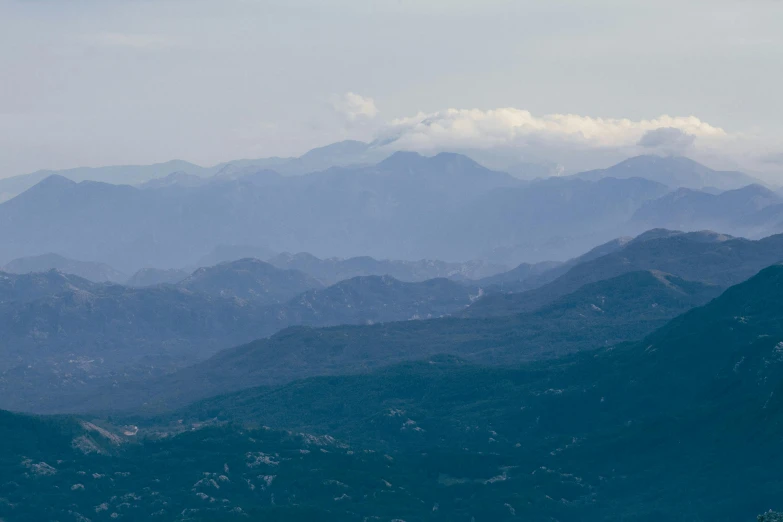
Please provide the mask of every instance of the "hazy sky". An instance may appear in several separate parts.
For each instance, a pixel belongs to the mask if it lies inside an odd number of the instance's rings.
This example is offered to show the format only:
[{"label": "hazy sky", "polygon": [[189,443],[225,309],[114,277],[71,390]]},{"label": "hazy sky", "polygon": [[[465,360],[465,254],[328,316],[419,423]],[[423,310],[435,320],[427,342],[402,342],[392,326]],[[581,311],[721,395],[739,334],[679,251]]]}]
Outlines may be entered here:
[{"label": "hazy sky", "polygon": [[783,1],[775,0],[590,0],[212,0],[0,0],[0,177],[46,168],[154,162],[180,158],[207,165],[234,158],[300,154],[309,148],[349,137],[368,139],[391,132],[414,132],[405,142],[412,146],[485,146],[519,139],[520,133],[546,132],[549,137],[580,135],[594,146],[637,142],[646,130],[676,126],[697,144],[712,141],[712,150],[727,151],[756,165],[783,165],[783,105],[780,101],[783,69]]}]

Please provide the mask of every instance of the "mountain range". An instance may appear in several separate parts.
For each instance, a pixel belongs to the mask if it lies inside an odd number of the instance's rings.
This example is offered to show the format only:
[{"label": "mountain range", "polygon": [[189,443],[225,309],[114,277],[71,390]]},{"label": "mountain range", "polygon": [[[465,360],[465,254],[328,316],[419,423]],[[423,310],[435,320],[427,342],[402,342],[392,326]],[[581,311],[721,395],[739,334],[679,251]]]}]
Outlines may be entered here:
[{"label": "mountain range", "polygon": [[[403,448],[420,457],[433,451],[439,456],[421,466],[435,470],[432,481],[466,483],[502,476],[492,506],[495,520],[513,520],[513,514],[501,508],[511,504],[516,514],[537,520],[549,517],[565,520],[692,520],[703,516],[715,520],[735,520],[762,510],[777,500],[775,470],[783,456],[777,446],[782,433],[780,387],[783,364],[783,331],[780,320],[783,266],[773,266],[704,306],[684,314],[638,342],[584,352],[568,358],[511,369],[485,369],[450,360],[430,359],[430,363],[403,365],[368,375],[311,379],[276,389],[261,388],[206,401],[170,416],[184,421],[242,419],[248,422],[331,434],[341,440],[364,440],[386,453]],[[488,491],[471,489],[481,503]],[[465,408],[466,397],[470,403],[482,407]]]},{"label": "mountain range", "polygon": [[780,387],[783,364],[783,327],[780,321],[783,266],[771,266],[703,306],[679,316],[638,341],[584,351],[562,358],[502,368],[480,367],[452,357],[435,355],[362,374],[311,378],[275,388],[257,388],[217,397],[155,417],[114,417],[110,420],[63,417],[36,418],[0,413],[2,498],[0,515],[15,520],[40,520],[55,517],[136,518],[188,516],[191,520],[222,520],[244,515],[271,520],[488,520],[637,521],[747,520],[779,501],[783,402]]},{"label": "mountain range", "polygon": [[0,347],[4,355],[0,370],[1,405],[5,408],[45,411],[68,404],[74,394],[93,393],[100,387],[161,375],[205,359],[222,349],[259,339],[292,325],[360,324],[438,317],[462,310],[479,296],[479,289],[443,279],[404,284],[391,278],[374,276],[347,280],[328,288],[301,272],[278,269],[257,260],[242,260],[200,270],[176,285],[162,285],[140,288],[98,283],[54,271],[21,275],[0,273]]},{"label": "mountain range", "polygon": [[269,338],[220,352],[208,360],[159,379],[129,383],[86,398],[79,411],[93,410],[145,407],[153,410],[174,406],[198,398],[257,385],[277,385],[310,376],[356,373],[391,364],[437,354],[449,354],[485,364],[506,365],[556,356],[593,347],[638,339],[677,315],[718,295],[722,289],[717,286],[687,281],[665,274],[647,271],[632,273],[586,286],[533,313],[485,319],[451,318],[357,326],[339,326],[319,329],[300,327],[283,330]]},{"label": "mountain range", "polygon": [[111,166],[94,168],[90,167],[84,167],[62,170],[42,170],[31,173],[0,179],[0,194],[4,194],[6,199],[10,199],[24,192],[52,175],[60,176],[76,182],[83,181],[92,181],[121,184],[135,184],[166,176],[174,172],[181,172],[193,174],[201,174],[203,168],[180,159],[151,165],[123,166]]},{"label": "mountain range", "polygon": [[[751,223],[767,213],[783,213],[783,197],[767,188],[756,184],[715,194],[691,189],[681,188],[643,206],[636,212],[632,219],[644,225],[653,224],[658,227],[693,230],[698,229],[709,229],[720,230],[732,233],[736,231],[745,232],[751,231],[751,235],[757,236],[751,229]],[[775,226],[779,224],[773,221],[769,216],[761,220]]]},{"label": "mountain range", "polygon": [[620,179],[638,177],[653,180],[673,188],[732,190],[759,183],[757,179],[743,173],[734,171],[717,171],[684,157],[676,156],[643,155],[628,159],[606,169],[599,169],[573,175],[580,179],[595,181],[606,178],[616,178]]},{"label": "mountain range", "polygon": [[248,258],[199,269],[178,283],[178,287],[194,292],[255,302],[262,305],[277,304],[287,301],[308,290],[322,288],[322,284],[310,276],[297,270],[286,270],[277,268],[268,263],[252,258]]},{"label": "mountain range", "polygon": [[[142,342],[133,332],[122,333],[120,350],[128,350],[131,343],[147,347],[133,352],[135,357],[156,353],[159,346],[186,346],[191,342],[202,351],[177,352],[179,358],[157,358],[155,379],[141,383],[145,366],[138,366],[118,380],[115,391],[97,395],[99,402],[110,396],[113,404],[137,405],[154,396],[162,404],[257,384],[278,383],[305,376],[368,369],[428,354],[447,353],[483,363],[505,364],[558,355],[591,347],[637,339],[674,316],[702,303],[732,284],[743,281],[763,267],[783,259],[780,235],[755,242],[714,234],[653,230],[631,240],[621,239],[602,246],[567,264],[573,267],[560,275],[561,266],[554,266],[552,280],[522,293],[499,294],[496,286],[473,286],[441,279],[417,283],[402,283],[389,277],[363,277],[346,280],[327,288],[300,272],[277,269],[258,260],[244,260],[198,271],[198,286],[188,278],[174,287],[118,291],[97,301],[116,308],[115,296],[138,295],[150,300],[150,306],[170,307],[162,296],[177,295],[186,307],[223,309],[233,331],[211,337],[183,324],[188,333],[151,332]],[[118,328],[131,322],[123,313],[101,317],[95,306],[67,307],[76,298],[45,297],[27,304],[22,319],[15,319],[15,329],[9,328],[7,343],[14,346],[39,345],[62,355],[61,362],[44,364],[41,376],[35,378],[17,362],[5,371],[21,371],[17,378],[40,384],[67,361],[93,360],[103,337],[98,334],[109,316]],[[84,370],[92,379],[87,395],[111,372],[125,364],[121,356],[113,356],[110,363]],[[66,310],[78,314],[79,329],[67,330],[39,318],[42,309],[52,309],[48,316],[61,319]],[[52,409],[83,402],[70,396],[62,403],[50,396],[42,407]],[[345,324],[372,325],[335,327],[327,330],[288,327],[299,325],[317,327]],[[218,351],[254,339],[277,333],[273,337],[233,349]],[[104,407],[89,396],[80,408]],[[215,353],[215,358],[193,367],[184,367]],[[431,319],[424,322],[392,324],[412,319]],[[544,282],[549,276],[545,272],[535,277]],[[137,331],[145,331],[144,323],[136,323]],[[159,375],[180,368],[174,376]],[[80,353],[68,347],[79,344]],[[607,309],[606,296],[613,296]]]},{"label": "mountain range", "polygon": [[559,521],[566,522],[739,520],[782,521],[780,500],[783,428],[783,196],[744,173],[715,170],[678,156],[637,156],[607,168],[583,172],[537,162],[534,151],[394,152],[394,136],[372,143],[345,141],[312,150],[300,157],[236,160],[206,168],[180,161],[154,165],[42,171],[0,182],[0,521],[228,520],[399,522]]},{"label": "mountain range", "polygon": [[[636,235],[649,228],[676,225],[683,230],[714,229],[751,237],[780,232],[783,215],[773,194],[759,186],[743,189],[736,194],[686,193],[699,200],[703,210],[674,214],[670,210],[682,193],[669,194],[679,186],[667,174],[673,167],[701,178],[712,176],[707,168],[680,158],[635,157],[601,174],[553,178],[529,182],[483,167],[464,156],[444,152],[430,158],[400,151],[374,165],[336,166],[302,176],[286,176],[257,166],[236,164],[221,175],[217,172],[202,183],[178,182],[176,178],[143,188],[87,181],[77,183],[60,176],[50,176],[25,192],[0,205],[0,221],[11,225],[0,230],[0,261],[55,252],[66,257],[103,263],[129,275],[143,268],[199,267],[206,253],[223,245],[244,245],[253,257],[269,258],[276,252],[311,252],[320,258],[370,256],[381,259],[437,259],[455,261],[478,259],[495,266],[568,259],[618,236]],[[741,186],[749,180],[739,174],[723,173]],[[213,264],[222,256],[216,255],[205,263]]]},{"label": "mountain range", "polygon": [[[196,186],[213,177],[226,178],[255,171],[269,170],[290,176],[322,171],[332,167],[341,167],[376,164],[394,153],[393,143],[368,143],[352,140],[346,140],[313,149],[298,157],[277,157],[233,160],[205,168],[179,159],[159,164],[98,167],[84,167],[61,170],[46,170],[0,179],[0,201],[14,197],[54,173],[75,181],[96,181],[158,188],[175,184]],[[593,170],[576,174],[584,179],[596,180],[602,177],[642,177],[655,180],[672,187],[707,189],[731,189],[758,182],[755,178],[739,172],[713,170],[684,157],[647,155],[634,158],[633,165],[623,162],[610,168]],[[557,165],[513,160],[503,161],[495,154],[486,155],[486,151],[467,150],[462,153],[482,164],[486,164],[525,179],[542,178],[557,175],[560,171]]]},{"label": "mountain range", "polygon": [[783,235],[770,236],[756,241],[710,232],[694,232],[688,233],[658,229],[650,231],[622,244],[619,249],[600,257],[585,260],[550,282],[527,291],[517,293],[488,295],[470,307],[464,314],[475,317],[512,314],[537,309],[587,284],[636,270],[658,270],[687,279],[726,287],[745,280],[766,266],[783,261]]},{"label": "mountain range", "polygon": [[[195,279],[219,272],[217,265],[226,263],[233,264],[229,270],[235,270],[239,261],[248,259],[267,260],[269,264],[283,270],[298,270],[316,279],[322,284],[333,284],[343,280],[361,276],[390,276],[404,282],[419,282],[443,277],[459,281],[471,282],[477,279],[482,286],[490,286],[490,278],[496,275],[509,281],[514,280],[521,275],[521,268],[501,276],[508,268],[478,260],[459,263],[452,263],[435,260],[406,261],[402,260],[379,260],[366,256],[346,259],[338,258],[320,259],[308,253],[276,254],[265,248],[240,245],[220,245],[199,259],[196,268],[174,268],[168,269],[142,268],[129,277],[103,263],[78,261],[52,253],[12,260],[2,269],[9,273],[28,273],[54,270],[78,276],[93,282],[112,282],[133,287],[140,287],[179,283],[192,276],[191,283],[196,284]],[[534,265],[524,264],[533,273],[542,273],[557,265],[557,262],[545,262]],[[255,264],[259,268],[267,264]],[[311,282],[309,288],[318,284]]]},{"label": "mountain range", "polygon": [[[477,260],[460,263],[453,263],[427,259],[416,261],[390,260],[379,260],[366,256],[345,259],[339,258],[321,259],[307,253],[290,254],[282,253],[268,259],[269,263],[281,269],[295,269],[308,274],[327,284],[332,284],[336,282],[360,276],[390,276],[401,281],[416,282],[439,278],[447,278],[460,281],[478,280],[479,284],[486,284],[485,279],[504,272],[506,267]],[[532,272],[542,272],[556,265],[556,261],[530,265]]]},{"label": "mountain range", "polygon": [[[554,280],[566,273],[575,266],[617,251],[624,247],[633,237],[620,237],[592,248],[587,252],[561,263],[557,262],[544,262],[534,265],[523,263],[511,270],[480,280],[480,282],[490,286],[498,285],[502,291],[510,293],[520,292],[536,288]],[[550,266],[545,270],[540,270],[539,267],[545,267]]]},{"label": "mountain range", "polygon": [[394,253],[393,244],[409,244],[401,253],[411,250],[411,236],[440,212],[449,212],[461,202],[483,191],[518,182],[508,175],[487,170],[464,158],[448,154],[426,159],[417,155],[398,154],[373,167],[335,169],[312,175],[287,178],[273,186],[260,185],[252,179],[217,181],[201,187],[146,189],[92,182],[75,183],[62,177],[51,176],[21,195],[0,205],[0,221],[11,224],[1,230],[0,257],[14,258],[54,251],[71,258],[97,260],[131,273],[141,268],[189,266],[204,255],[204,251],[222,244],[249,245],[269,245],[278,252],[312,250],[339,253]]},{"label": "mountain range", "polygon": [[27,174],[0,179],[0,201],[14,197],[30,188],[51,175],[58,175],[74,181],[95,181],[108,183],[138,185],[150,188],[159,188],[176,184],[200,185],[202,180],[215,176],[225,176],[229,173],[244,169],[260,170],[271,169],[286,175],[296,175],[325,170],[330,167],[377,163],[390,154],[390,152],[373,148],[370,144],[349,140],[313,149],[299,157],[284,158],[244,159],[221,163],[210,167],[202,167],[186,161],[176,160],[158,164],[98,167],[84,167],[62,170],[42,170]]}]

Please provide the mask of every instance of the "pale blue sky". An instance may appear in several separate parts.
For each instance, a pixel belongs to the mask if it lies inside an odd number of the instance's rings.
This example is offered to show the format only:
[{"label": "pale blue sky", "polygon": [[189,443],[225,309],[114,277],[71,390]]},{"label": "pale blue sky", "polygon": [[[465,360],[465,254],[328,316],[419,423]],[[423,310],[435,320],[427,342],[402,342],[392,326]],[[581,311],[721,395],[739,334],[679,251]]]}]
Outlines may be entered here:
[{"label": "pale blue sky", "polygon": [[[175,157],[205,164],[242,157],[298,154],[312,147],[347,137],[369,139],[386,131],[391,120],[452,109],[518,108],[538,117],[551,114],[571,114],[595,118],[627,118],[633,121],[692,116],[733,136],[729,152],[759,169],[760,157],[783,153],[783,104],[778,100],[783,74],[783,2],[774,0],[653,1],[473,0],[0,0],[0,177],[46,168],[164,161]],[[344,98],[348,91],[373,101],[374,110],[349,117],[352,107]],[[474,133],[461,140],[461,146],[482,138]]]}]

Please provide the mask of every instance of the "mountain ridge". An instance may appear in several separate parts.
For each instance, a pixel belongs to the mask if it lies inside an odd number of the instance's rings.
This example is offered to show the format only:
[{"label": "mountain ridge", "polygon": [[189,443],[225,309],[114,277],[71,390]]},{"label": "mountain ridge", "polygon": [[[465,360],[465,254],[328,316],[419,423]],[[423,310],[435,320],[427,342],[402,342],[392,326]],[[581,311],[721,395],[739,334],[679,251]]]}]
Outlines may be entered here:
[{"label": "mountain ridge", "polygon": [[707,187],[716,187],[720,189],[737,189],[749,184],[761,184],[759,180],[740,172],[722,171],[714,170],[683,156],[670,156],[642,155],[629,158],[617,164],[605,169],[600,169],[579,173],[572,176],[582,179],[596,180],[605,177],[616,177],[620,178],[629,176],[638,177],[659,181],[673,188],[686,188],[699,189]]},{"label": "mountain ridge", "polygon": [[[479,512],[496,520],[575,520],[597,522],[625,519],[643,522],[709,520],[728,522],[754,516],[779,500],[778,470],[783,459],[778,447],[783,431],[783,401],[780,397],[783,347],[783,266],[772,265],[708,303],[675,318],[638,341],[590,350],[559,359],[499,368],[476,366],[454,357],[435,355],[357,375],[313,377],[275,388],[256,388],[208,399],[160,416],[128,418],[141,425],[141,433],[158,433],[167,441],[166,452],[150,446],[146,459],[176,457],[196,439],[203,442],[224,474],[246,467],[220,453],[234,446],[245,455],[247,438],[261,440],[274,462],[270,467],[281,471],[293,454],[310,455],[291,443],[286,454],[271,439],[281,427],[291,434],[308,433],[310,440],[322,440],[320,456],[343,452],[382,456],[390,464],[380,470],[342,459],[308,465],[321,483],[324,470],[338,475],[340,491],[325,501],[351,494],[386,475],[386,489],[404,484],[405,491],[414,491],[418,507],[401,514],[404,505],[373,502],[375,514],[426,520],[468,520]],[[291,476],[307,481],[309,474],[280,472],[275,493],[284,500]],[[251,507],[249,499],[232,496],[232,501]],[[665,276],[652,272],[642,277],[652,281]],[[319,487],[308,484],[308,491],[321,492]],[[203,477],[203,466],[193,472]]]},{"label": "mountain ridge", "polygon": [[320,326],[401,321],[446,315],[466,307],[479,293],[478,289],[443,279],[417,283],[403,283],[384,277],[355,278],[324,289],[316,282],[315,289],[294,296],[300,289],[295,285],[315,281],[305,277],[296,277],[290,282],[286,271],[273,270],[284,279],[271,283],[246,272],[244,265],[237,278],[222,271],[231,268],[230,264],[197,284],[162,284],[137,288],[90,281],[56,271],[19,275],[0,273],[0,347],[5,355],[0,366],[1,403],[4,408],[42,412],[62,408],[77,397],[93,394],[103,386],[113,388],[121,384],[167,373],[207,358],[221,349],[269,336],[284,328],[300,324]]},{"label": "mountain ridge", "polygon": [[[152,409],[180,404],[186,396],[188,400],[257,385],[277,385],[307,376],[362,372],[403,361],[439,354],[448,354],[484,364],[505,365],[561,355],[571,352],[638,338],[682,312],[705,302],[721,292],[719,287],[651,273],[624,274],[612,280],[595,282],[533,314],[487,318],[449,318],[368,325],[350,325],[316,328],[296,326],[279,331],[272,337],[222,351],[210,359],[166,377],[128,388],[115,390],[111,400],[116,407],[139,407],[145,403]],[[104,399],[87,398],[80,410],[105,410]]]},{"label": "mountain ridge", "polygon": [[692,280],[697,280],[726,287],[749,278],[762,268],[783,260],[783,235],[777,235],[754,241],[742,238],[735,238],[712,232],[687,233],[657,229],[648,232],[628,242],[618,250],[574,266],[554,280],[536,288],[515,294],[491,295],[479,300],[465,312],[465,316],[481,316],[502,315],[534,310],[547,304],[559,296],[565,295],[589,282],[593,282],[634,270],[659,270]]}]

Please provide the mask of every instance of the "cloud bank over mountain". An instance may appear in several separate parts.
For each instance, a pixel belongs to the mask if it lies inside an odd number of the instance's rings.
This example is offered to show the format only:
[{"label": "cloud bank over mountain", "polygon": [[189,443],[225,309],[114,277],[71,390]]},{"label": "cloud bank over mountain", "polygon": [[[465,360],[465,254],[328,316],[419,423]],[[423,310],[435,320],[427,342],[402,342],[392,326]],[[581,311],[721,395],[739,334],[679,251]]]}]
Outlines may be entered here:
[{"label": "cloud bank over mountain", "polygon": [[479,110],[451,109],[429,114],[420,113],[412,117],[397,119],[390,123],[390,130],[398,133],[397,144],[418,149],[468,146],[473,147],[491,147],[525,143],[530,139],[537,140],[557,139],[577,146],[608,147],[630,146],[638,142],[647,132],[671,129],[697,137],[726,137],[727,132],[695,117],[675,117],[664,115],[652,120],[633,121],[628,119],[597,118],[572,114],[552,114],[537,116],[526,110],[509,107],[489,110]]},{"label": "cloud bank over mountain", "polygon": [[468,109],[450,108],[434,112],[420,112],[415,115],[384,120],[373,99],[349,91],[333,102],[334,110],[346,120],[345,128],[352,138],[370,141],[391,151],[406,150],[430,154],[445,151],[461,151],[492,168],[508,170],[520,162],[548,166],[548,174],[571,173],[589,168],[601,168],[631,156],[642,154],[675,155],[689,155],[718,169],[741,169],[756,173],[768,174],[768,180],[775,183],[776,164],[768,162],[770,143],[725,129],[692,115],[684,116],[661,115],[650,119],[609,118],[563,113],[537,115],[528,110],[512,107],[488,109]]},{"label": "cloud bank over mountain", "polygon": [[[720,0],[704,10],[704,2],[620,2],[616,0],[527,2],[508,0],[349,1],[281,0],[209,0],[37,2],[3,1],[0,25],[0,69],[4,74],[0,87],[0,178],[46,169],[161,163],[177,158],[205,166],[238,159],[299,156],[312,148],[347,139],[368,140],[400,134],[399,146],[420,148],[463,143],[497,155],[500,141],[516,163],[570,165],[572,155],[589,159],[589,167],[606,167],[629,156],[651,150],[637,145],[644,133],[669,126],[696,137],[688,153],[715,168],[753,170],[758,157],[774,158],[783,151],[783,106],[778,101],[783,72],[779,66],[783,34],[778,28],[783,2]],[[713,137],[704,125],[726,131],[727,137]],[[767,161],[761,170],[780,172],[780,166]],[[635,150],[612,156],[619,143]]]}]

